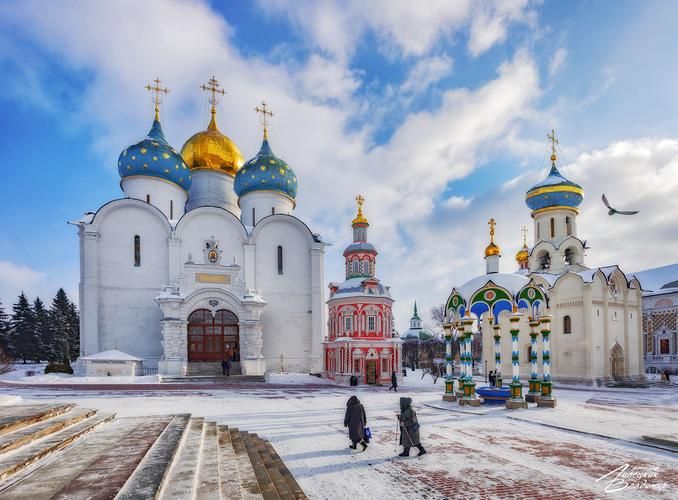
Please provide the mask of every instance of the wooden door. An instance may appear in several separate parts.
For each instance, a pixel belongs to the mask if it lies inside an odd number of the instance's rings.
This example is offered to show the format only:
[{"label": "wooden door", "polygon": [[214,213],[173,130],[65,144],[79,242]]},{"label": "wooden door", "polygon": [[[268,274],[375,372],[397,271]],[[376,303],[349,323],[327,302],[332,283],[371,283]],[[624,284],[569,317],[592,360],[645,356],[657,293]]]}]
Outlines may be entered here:
[{"label": "wooden door", "polygon": [[377,380],[377,365],[375,360],[367,360],[366,363],[366,384],[376,384]]}]

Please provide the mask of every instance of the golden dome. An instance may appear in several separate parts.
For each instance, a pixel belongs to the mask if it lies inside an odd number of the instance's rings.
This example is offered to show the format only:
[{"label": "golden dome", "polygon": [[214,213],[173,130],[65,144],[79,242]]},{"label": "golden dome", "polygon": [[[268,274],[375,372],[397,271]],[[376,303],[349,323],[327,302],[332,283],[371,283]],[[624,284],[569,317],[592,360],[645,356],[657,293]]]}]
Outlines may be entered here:
[{"label": "golden dome", "polygon": [[529,260],[529,252],[528,248],[524,246],[520,251],[518,251],[515,257],[517,262],[520,263],[525,262]]},{"label": "golden dome", "polygon": [[487,257],[495,255],[501,255],[501,251],[500,247],[493,242],[492,242],[486,247],[485,252],[485,257]]},{"label": "golden dome", "polygon": [[233,141],[218,130],[215,117],[216,113],[214,107],[211,112],[212,116],[207,130],[197,133],[187,140],[182,148],[181,155],[191,171],[203,169],[219,171],[234,176],[244,163],[244,159],[240,151]]}]

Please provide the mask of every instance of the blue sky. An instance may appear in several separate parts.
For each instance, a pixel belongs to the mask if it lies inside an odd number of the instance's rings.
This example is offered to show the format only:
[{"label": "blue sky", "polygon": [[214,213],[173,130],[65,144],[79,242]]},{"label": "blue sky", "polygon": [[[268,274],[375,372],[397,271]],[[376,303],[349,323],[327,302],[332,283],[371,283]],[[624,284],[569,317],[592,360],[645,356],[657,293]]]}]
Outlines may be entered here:
[{"label": "blue sky", "polygon": [[[498,241],[504,250],[502,271],[514,271],[513,256],[521,244],[520,227],[531,222],[522,194],[546,172],[546,131],[559,130],[562,171],[584,186],[587,193],[578,228],[591,247],[586,262],[591,265],[617,263],[630,271],[671,263],[678,247],[672,233],[678,209],[674,197],[678,166],[678,67],[670,62],[678,47],[674,33],[678,4],[666,1],[493,2],[305,1],[210,2],[169,0],[164,2],[4,2],[0,7],[0,147],[4,153],[0,245],[0,299],[7,306],[22,288],[30,295],[51,296],[59,285],[77,294],[78,256],[76,230],[65,223],[121,195],[115,166],[119,151],[148,132],[152,106],[143,85],[158,75],[171,90],[163,107],[163,127],[175,149],[206,124],[207,103],[198,86],[214,74],[228,91],[220,106],[219,124],[249,158],[257,152],[260,132],[253,106],[264,98],[277,113],[271,126],[272,148],[295,169],[300,183],[297,214],[333,244],[326,255],[326,279],[339,281],[343,270],[341,252],[349,240],[355,193],[364,193],[371,238],[380,251],[378,274],[395,295],[397,327],[404,330],[414,299],[424,311],[444,300],[451,286],[482,272],[487,218],[497,218]],[[619,204],[642,209],[633,220],[608,219],[599,201],[602,191]]]}]

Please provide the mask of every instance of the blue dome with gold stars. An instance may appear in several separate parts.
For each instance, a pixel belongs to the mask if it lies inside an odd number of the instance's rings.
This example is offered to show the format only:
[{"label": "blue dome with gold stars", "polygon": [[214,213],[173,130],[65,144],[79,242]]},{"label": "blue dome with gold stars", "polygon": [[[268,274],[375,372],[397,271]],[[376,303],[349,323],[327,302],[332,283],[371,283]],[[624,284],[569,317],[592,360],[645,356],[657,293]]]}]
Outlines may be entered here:
[{"label": "blue dome with gold stars", "polygon": [[168,144],[164,136],[157,114],[146,138],[138,143],[128,147],[119,155],[118,166],[119,174],[122,179],[134,176],[147,176],[159,178],[176,184],[187,191],[191,185],[191,173],[181,156]]},{"label": "blue dome with gold stars", "polygon": [[542,181],[536,184],[527,191],[525,200],[527,205],[531,210],[536,211],[548,209],[565,208],[576,209],[583,202],[584,192],[581,186],[565,178],[558,170],[555,163],[555,155],[551,157],[552,163],[551,170],[546,178]]},{"label": "blue dome with gold stars", "polygon": [[294,172],[285,161],[275,156],[270,147],[266,131],[263,142],[257,155],[245,163],[238,171],[235,177],[234,189],[239,198],[253,191],[274,191],[279,192],[293,199],[296,197],[298,184]]}]

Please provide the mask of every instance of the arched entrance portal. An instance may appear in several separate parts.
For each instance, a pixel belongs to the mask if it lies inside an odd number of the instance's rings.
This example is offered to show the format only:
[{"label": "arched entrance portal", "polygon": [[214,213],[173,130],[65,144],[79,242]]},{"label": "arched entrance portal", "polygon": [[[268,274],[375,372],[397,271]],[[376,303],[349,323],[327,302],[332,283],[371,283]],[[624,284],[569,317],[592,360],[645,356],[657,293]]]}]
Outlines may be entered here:
[{"label": "arched entrance portal", "polygon": [[611,374],[614,379],[619,379],[625,377],[624,361],[623,350],[621,346],[617,342],[611,351]]},{"label": "arched entrance portal", "polygon": [[240,354],[238,318],[235,314],[227,310],[219,310],[213,316],[211,311],[204,309],[199,309],[190,314],[188,321],[188,362],[220,362],[228,357],[231,361],[238,362]]}]

